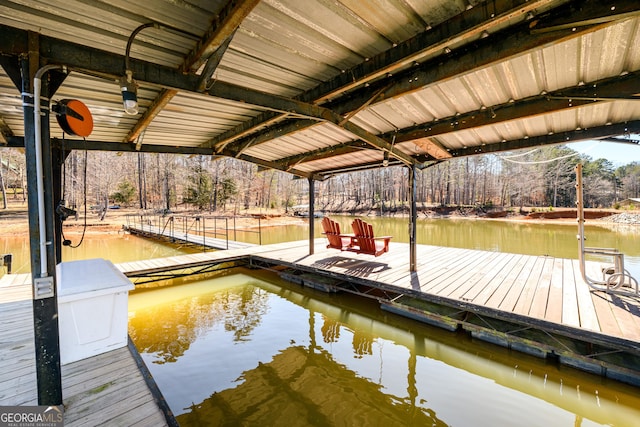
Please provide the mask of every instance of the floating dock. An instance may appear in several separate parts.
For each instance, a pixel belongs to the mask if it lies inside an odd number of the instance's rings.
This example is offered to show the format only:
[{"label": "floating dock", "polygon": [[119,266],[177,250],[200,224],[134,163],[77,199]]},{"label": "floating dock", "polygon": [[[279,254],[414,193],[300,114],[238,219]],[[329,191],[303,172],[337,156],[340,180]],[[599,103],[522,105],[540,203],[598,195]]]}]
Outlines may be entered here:
[{"label": "floating dock", "polygon": [[[591,291],[580,275],[578,260],[513,254],[423,245],[418,245],[418,272],[409,272],[409,244],[391,242],[389,253],[376,257],[326,249],[326,239],[315,239],[314,255],[308,255],[309,244],[307,240],[117,264],[118,268],[135,283],[180,277],[238,266],[271,269],[290,281],[326,292],[348,292],[378,301],[382,309],[446,329],[467,331],[473,337],[640,387],[640,298]],[[31,404],[36,400],[30,275],[7,275],[0,279],[0,339],[2,343],[0,362],[13,366],[0,373],[0,405]],[[125,421],[128,412],[145,402],[147,410],[152,407],[152,394],[146,386],[132,356],[122,349],[118,359],[129,365],[113,378],[105,370],[103,379],[93,379],[94,367],[74,368],[75,380],[76,388],[69,387],[70,369],[63,369],[63,394],[72,421],[87,399],[94,399],[97,405],[101,395],[111,393],[107,400],[122,396],[122,406],[109,404],[123,413],[112,415]],[[114,394],[111,386],[116,379],[126,391],[144,393],[146,397],[132,398],[123,391]],[[586,262],[592,276],[601,270],[600,263]],[[164,421],[163,412],[157,404],[156,419]],[[130,379],[117,379],[126,372]],[[88,383],[83,389],[79,383]]]},{"label": "floating dock", "polygon": [[[377,300],[382,309],[449,330],[465,330],[474,337],[522,352],[549,359],[605,377],[640,386],[640,301],[639,297],[593,292],[581,277],[578,260],[423,245],[418,245],[418,272],[409,272],[409,244],[392,242],[388,253],[378,257],[326,249],[326,239],[316,239],[314,254],[307,256],[309,244],[307,240],[246,248],[238,250],[198,254],[118,265],[127,276],[140,279],[146,274],[176,271],[184,266],[202,268],[206,265],[210,272],[232,261],[238,265],[276,270],[287,280],[327,292],[348,292]],[[601,263],[586,262],[591,277],[601,274]]]},{"label": "floating dock", "polygon": [[177,242],[207,249],[229,250],[246,248],[256,246],[255,244],[241,242],[229,239],[229,230],[226,226],[223,231],[218,233],[226,238],[217,238],[215,229],[209,231],[215,235],[209,235],[203,230],[193,230],[190,232],[186,230],[177,230],[173,227],[161,226],[153,225],[152,221],[146,222],[141,221],[123,226],[124,230],[132,234],[150,238],[161,239],[172,242]]}]

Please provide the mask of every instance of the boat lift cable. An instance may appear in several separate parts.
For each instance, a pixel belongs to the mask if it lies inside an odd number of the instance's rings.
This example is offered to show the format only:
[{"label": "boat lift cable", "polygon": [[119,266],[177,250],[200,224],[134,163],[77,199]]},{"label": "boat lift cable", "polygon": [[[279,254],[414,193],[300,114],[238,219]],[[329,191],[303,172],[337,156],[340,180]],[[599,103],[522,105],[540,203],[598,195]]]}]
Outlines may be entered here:
[{"label": "boat lift cable", "polygon": [[567,158],[573,157],[579,154],[578,152],[575,152],[570,154],[553,158],[551,159],[535,161],[519,161],[511,159],[512,158],[498,156],[498,158],[504,161],[510,162],[513,163],[526,165],[541,164],[549,163]]},{"label": "boat lift cable", "polygon": [[[579,261],[581,274],[584,281],[589,285],[592,290],[604,291],[610,293],[639,295],[638,282],[624,267],[624,254],[613,248],[593,248],[585,247],[584,222],[583,186],[582,179],[582,164],[578,163],[575,168],[576,172],[577,215],[578,220]],[[612,257],[614,262],[613,267],[605,268],[602,270],[603,280],[593,279],[587,276],[585,258],[586,254]]]}]

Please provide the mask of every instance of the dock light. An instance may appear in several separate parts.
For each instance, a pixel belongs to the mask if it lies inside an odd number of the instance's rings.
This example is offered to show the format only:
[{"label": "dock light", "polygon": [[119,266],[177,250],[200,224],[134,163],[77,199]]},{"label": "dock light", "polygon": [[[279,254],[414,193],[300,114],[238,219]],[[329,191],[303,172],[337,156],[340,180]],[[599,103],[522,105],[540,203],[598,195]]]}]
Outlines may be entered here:
[{"label": "dock light", "polygon": [[137,84],[133,77],[133,73],[130,66],[130,55],[133,42],[138,33],[147,28],[153,28],[157,30],[166,30],[186,36],[195,40],[200,40],[200,36],[178,28],[172,27],[154,22],[151,22],[142,24],[135,29],[128,38],[125,53],[125,75],[119,81],[123,99],[123,105],[125,113],[131,115],[138,115]]},{"label": "dock light", "polygon": [[132,71],[127,69],[124,76],[120,80],[120,86],[122,94],[123,102],[123,107],[126,114],[133,115],[137,115],[139,110],[138,111],[137,88],[137,84],[133,78]]}]

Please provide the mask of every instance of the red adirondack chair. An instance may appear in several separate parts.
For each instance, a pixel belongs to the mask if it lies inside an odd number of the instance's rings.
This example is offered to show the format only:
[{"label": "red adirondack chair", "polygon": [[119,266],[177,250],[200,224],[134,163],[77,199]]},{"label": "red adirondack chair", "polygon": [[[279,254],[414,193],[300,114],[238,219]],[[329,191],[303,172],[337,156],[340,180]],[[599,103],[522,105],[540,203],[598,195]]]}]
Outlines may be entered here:
[{"label": "red adirondack chair", "polygon": [[350,235],[342,235],[340,229],[340,225],[336,222],[325,216],[322,221],[323,233],[327,238],[329,243],[326,248],[330,248],[342,250],[346,250],[352,247],[352,240]]},{"label": "red adirondack chair", "polygon": [[389,242],[392,236],[383,236],[375,237],[372,226],[360,219],[355,219],[352,224],[354,235],[353,239],[355,243],[349,250],[359,253],[377,256],[389,251]]}]

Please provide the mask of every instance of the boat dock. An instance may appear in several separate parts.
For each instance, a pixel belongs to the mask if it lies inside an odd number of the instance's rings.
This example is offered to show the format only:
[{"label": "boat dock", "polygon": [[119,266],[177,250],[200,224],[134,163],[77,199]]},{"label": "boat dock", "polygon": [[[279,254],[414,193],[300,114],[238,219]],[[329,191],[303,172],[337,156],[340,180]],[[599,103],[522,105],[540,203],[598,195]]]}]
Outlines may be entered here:
[{"label": "boat dock", "polygon": [[[474,337],[619,381],[640,386],[640,297],[591,292],[580,275],[578,260],[513,254],[423,245],[418,245],[418,271],[411,273],[408,268],[409,244],[391,242],[389,252],[377,257],[326,249],[326,239],[315,239],[313,255],[308,255],[309,244],[307,240],[117,264],[118,268],[135,283],[213,272],[222,268],[241,266],[273,270],[289,281],[327,292],[349,292],[378,301],[382,309],[450,330],[464,330]],[[3,344],[0,353],[0,361],[13,367],[1,372],[0,405],[31,404],[36,400],[30,275],[7,275],[0,279],[0,338]],[[164,419],[163,412],[155,403],[129,351],[121,350],[117,356],[124,369],[99,370],[80,367],[80,361],[63,368],[63,393],[69,420],[79,419],[88,399],[98,402],[104,393],[106,401],[121,397],[124,405],[108,403],[110,408],[123,412],[116,417],[126,417],[127,407],[145,404],[146,411],[156,405],[155,415]],[[593,276],[600,270],[600,263],[586,262]],[[133,399],[128,392],[142,393]],[[102,380],[93,375],[106,375]]]},{"label": "boat dock", "polygon": [[[375,257],[326,248],[326,239],[315,239],[314,255],[307,255],[309,242],[302,241],[252,247],[232,251],[214,252],[119,264],[118,268],[134,280],[175,271],[182,268],[215,270],[231,263],[275,270],[285,279],[327,292],[348,292],[377,300],[382,309],[453,331],[461,329],[480,339],[540,357],[554,359],[564,364],[599,375],[640,386],[640,297],[591,291],[581,277],[578,260],[423,245],[418,245],[418,271],[411,273],[408,268],[409,244],[391,242],[389,253]],[[590,277],[601,274],[601,263],[586,262]]]}]

